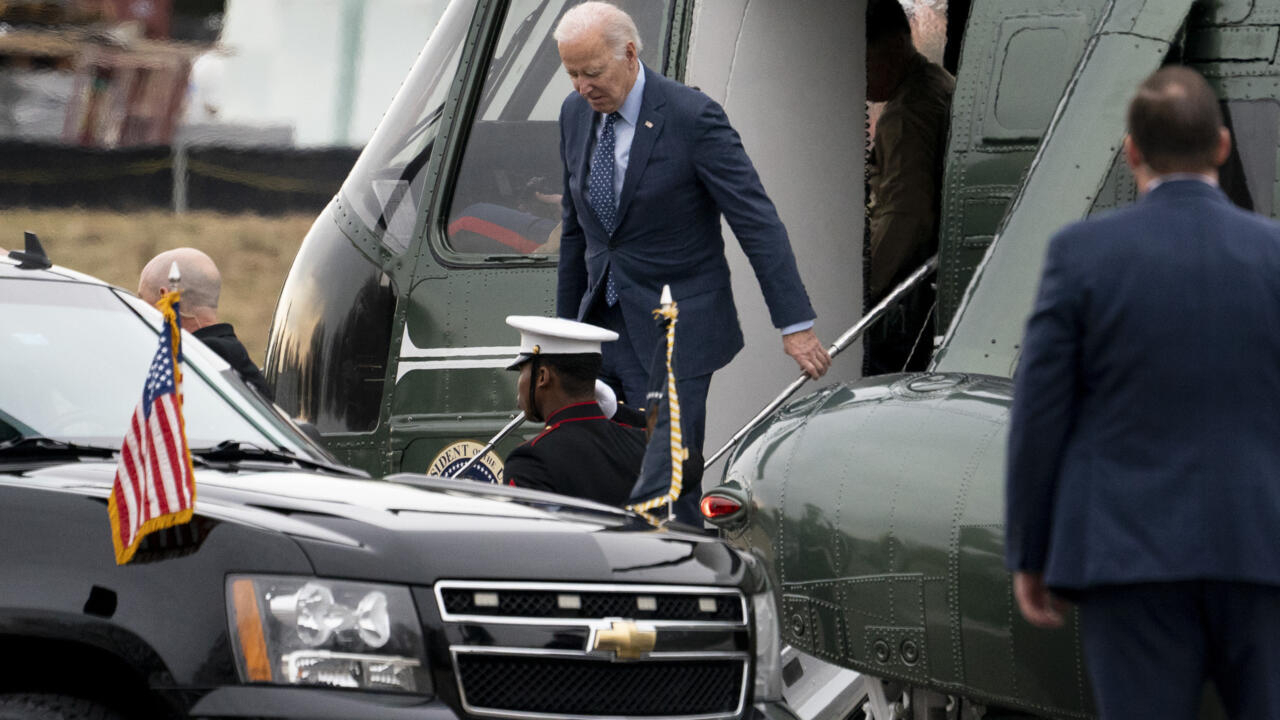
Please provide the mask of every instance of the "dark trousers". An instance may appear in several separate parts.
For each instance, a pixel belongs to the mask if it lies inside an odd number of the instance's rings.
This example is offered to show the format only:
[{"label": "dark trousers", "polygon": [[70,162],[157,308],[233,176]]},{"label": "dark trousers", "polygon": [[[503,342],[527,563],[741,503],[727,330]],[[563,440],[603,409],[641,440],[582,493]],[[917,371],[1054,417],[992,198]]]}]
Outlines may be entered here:
[{"label": "dark trousers", "polygon": [[[684,447],[691,449],[691,457],[685,466],[683,491],[674,505],[674,515],[681,522],[701,529],[704,522],[698,506],[701,499],[701,468],[706,419],[706,401],[712,374],[677,380],[677,392],[681,413],[681,422]],[[650,368],[652,357],[639,358],[635,353],[619,308],[615,306],[600,312],[589,321],[619,333],[619,341],[604,344],[602,348],[603,361],[602,378],[619,392],[619,397],[632,407],[645,408],[648,389],[651,385]],[[646,450],[645,465],[663,461],[670,448],[664,443],[650,443]],[[655,437],[666,438],[667,418],[660,418],[655,429]],[[678,371],[681,348],[677,345],[675,363]],[[666,373],[664,364],[652,371]],[[653,494],[641,493],[649,498]]]},{"label": "dark trousers", "polygon": [[[619,341],[604,344],[602,348],[603,363],[602,378],[619,392],[619,397],[629,405],[641,409],[646,408],[646,397],[650,381],[651,357],[638,357],[634,351],[619,308],[615,306],[602,311],[588,321],[619,333]],[[701,454],[705,437],[706,400],[712,375],[677,379],[677,392],[680,403],[685,446],[696,449]],[[677,345],[675,362],[678,370],[681,349]],[[665,373],[665,365],[654,370]]]},{"label": "dark trousers", "polygon": [[934,315],[936,294],[930,286],[917,288],[887,310],[885,315],[868,329],[864,337],[864,376],[906,372],[918,372],[926,369],[931,359],[935,328]]},{"label": "dark trousers", "polygon": [[1245,720],[1280,720],[1280,587],[1238,582],[1189,581],[1181,582],[1108,586],[1088,589],[1078,596],[1083,647],[1101,720],[1132,720],[1146,718],[1165,720],[1196,720],[1204,681],[1213,680],[1230,718]]}]

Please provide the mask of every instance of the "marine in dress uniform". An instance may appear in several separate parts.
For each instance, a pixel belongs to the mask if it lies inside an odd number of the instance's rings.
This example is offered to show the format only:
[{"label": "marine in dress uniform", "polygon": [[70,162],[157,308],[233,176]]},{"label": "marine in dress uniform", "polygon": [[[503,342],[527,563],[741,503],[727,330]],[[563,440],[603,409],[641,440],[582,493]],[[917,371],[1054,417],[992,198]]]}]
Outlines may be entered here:
[{"label": "marine in dress uniform", "polygon": [[601,343],[617,340],[617,333],[590,325],[565,319],[511,315],[506,323],[522,331],[520,354],[508,369],[519,371],[518,404],[530,419],[546,423],[543,433],[512,451],[507,458],[503,475],[511,485],[555,492],[617,506],[624,506],[638,477],[646,443],[644,430],[617,422],[596,400],[596,379],[601,367]]}]

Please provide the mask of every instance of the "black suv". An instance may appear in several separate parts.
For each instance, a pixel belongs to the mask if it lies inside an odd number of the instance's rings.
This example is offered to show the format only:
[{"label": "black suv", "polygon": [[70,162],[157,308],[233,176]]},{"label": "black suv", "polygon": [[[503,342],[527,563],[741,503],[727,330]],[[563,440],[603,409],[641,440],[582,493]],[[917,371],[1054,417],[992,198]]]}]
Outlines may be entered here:
[{"label": "black suv", "polygon": [[190,336],[183,336],[186,428],[197,471],[197,506],[192,523],[148,535],[131,564],[115,565],[107,509],[120,444],[157,344],[159,313],[129,293],[71,271],[0,258],[0,719],[177,717],[370,718],[546,717],[793,717],[780,700],[775,602],[756,560],[698,533],[654,529],[632,513],[550,494],[414,475],[373,480],[338,464],[282,414],[241,382],[227,364]]}]

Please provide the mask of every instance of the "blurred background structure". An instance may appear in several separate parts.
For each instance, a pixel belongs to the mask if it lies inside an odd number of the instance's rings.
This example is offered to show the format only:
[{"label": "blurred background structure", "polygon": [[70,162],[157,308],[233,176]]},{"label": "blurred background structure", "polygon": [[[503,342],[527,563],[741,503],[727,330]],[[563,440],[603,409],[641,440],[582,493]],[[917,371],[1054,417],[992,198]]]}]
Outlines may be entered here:
[{"label": "blurred background structure", "polygon": [[[912,29],[912,39],[918,50],[931,61],[947,69],[954,74],[959,58],[959,42],[952,42],[953,56],[946,56],[945,50],[949,40],[947,19],[950,4],[958,5],[958,11],[968,15],[969,0],[954,3],[949,0],[898,0],[903,6]],[[875,127],[884,103],[868,103],[867,147],[870,148],[875,135]]]},{"label": "blurred background structure", "polygon": [[134,289],[141,266],[159,251],[187,244],[205,249],[224,271],[223,318],[235,324],[255,360],[261,362],[272,309],[300,241],[313,220],[338,189],[445,7],[446,0],[0,0],[0,219],[0,248],[19,247],[24,229],[38,233],[56,262]]},{"label": "blurred background structure", "polygon": [[443,10],[447,0],[6,0],[0,10],[0,139],[60,140],[84,146],[112,148],[168,143],[184,124],[265,131],[264,142],[306,147],[361,147],[367,139]]}]

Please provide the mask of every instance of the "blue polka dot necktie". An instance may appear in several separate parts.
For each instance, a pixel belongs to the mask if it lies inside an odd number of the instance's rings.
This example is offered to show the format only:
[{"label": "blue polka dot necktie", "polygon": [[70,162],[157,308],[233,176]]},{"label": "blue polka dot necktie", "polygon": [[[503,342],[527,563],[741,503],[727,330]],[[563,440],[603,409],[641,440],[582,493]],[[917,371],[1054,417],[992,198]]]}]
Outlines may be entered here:
[{"label": "blue polka dot necktie", "polygon": [[[620,116],[616,111],[605,116],[603,127],[592,157],[588,181],[588,194],[590,205],[607,233],[612,236],[617,224],[617,207],[614,192],[615,154],[615,134],[614,125]],[[618,296],[610,268],[606,281],[605,299],[608,306],[613,307],[618,301]]]}]

